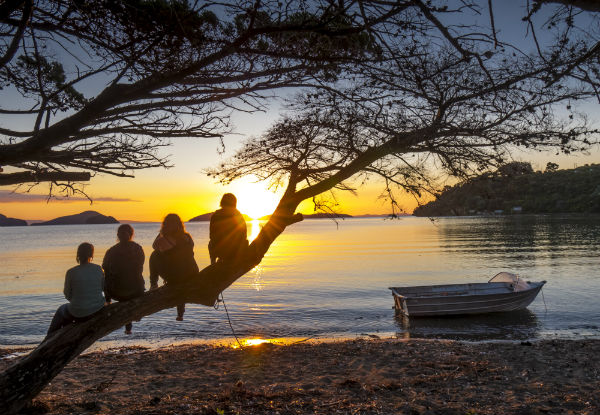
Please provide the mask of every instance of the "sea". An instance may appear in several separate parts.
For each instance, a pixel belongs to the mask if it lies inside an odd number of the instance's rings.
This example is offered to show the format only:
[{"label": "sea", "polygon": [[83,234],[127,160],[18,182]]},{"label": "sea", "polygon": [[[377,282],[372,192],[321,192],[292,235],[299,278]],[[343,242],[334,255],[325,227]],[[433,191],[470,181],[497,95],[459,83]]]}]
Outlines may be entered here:
[{"label": "sea", "polygon": [[[175,309],[167,309],[134,323],[133,335],[126,335],[121,328],[97,342],[105,346],[178,344],[193,342],[229,341],[233,339],[289,339],[406,338],[449,339],[468,341],[485,341],[555,339],[600,339],[600,216],[588,215],[515,215],[491,217],[399,218],[309,219],[291,226],[277,239],[261,263],[223,293],[224,302],[216,308],[188,303],[184,321],[177,322]],[[94,263],[101,263],[106,250],[116,242],[116,225],[0,227],[0,346],[35,345],[43,339],[56,308],[66,302],[62,293],[66,270],[75,265],[76,247],[83,241],[95,245]],[[486,282],[496,274],[505,271],[512,272],[529,281],[548,281],[542,291],[527,309],[517,312],[461,317],[405,319],[394,312],[392,294],[388,287],[417,285]],[[195,257],[200,268],[208,265],[208,222],[185,224],[195,242]],[[147,259],[151,252],[151,244],[159,229],[160,223],[134,223],[135,241],[142,245]],[[248,222],[250,240],[255,237],[263,222]],[[149,288],[147,262],[144,275]]]}]

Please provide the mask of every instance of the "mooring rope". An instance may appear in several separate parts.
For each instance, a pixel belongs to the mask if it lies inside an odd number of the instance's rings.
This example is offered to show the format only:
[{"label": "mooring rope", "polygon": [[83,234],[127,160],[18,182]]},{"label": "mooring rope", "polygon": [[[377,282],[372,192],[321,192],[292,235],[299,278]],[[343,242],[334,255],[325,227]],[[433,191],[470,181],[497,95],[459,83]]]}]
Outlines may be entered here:
[{"label": "mooring rope", "polygon": [[544,305],[545,307],[545,313],[547,313],[548,309],[547,311],[547,306],[545,300],[544,292],[543,290],[543,286],[541,290]]},{"label": "mooring rope", "polygon": [[240,348],[241,349],[245,349],[244,348],[237,335],[232,324],[232,322],[224,298],[222,291],[220,294],[220,298],[215,302],[214,308],[218,311],[219,303],[220,302],[222,302],[224,307],[229,325],[233,335],[235,338]]}]

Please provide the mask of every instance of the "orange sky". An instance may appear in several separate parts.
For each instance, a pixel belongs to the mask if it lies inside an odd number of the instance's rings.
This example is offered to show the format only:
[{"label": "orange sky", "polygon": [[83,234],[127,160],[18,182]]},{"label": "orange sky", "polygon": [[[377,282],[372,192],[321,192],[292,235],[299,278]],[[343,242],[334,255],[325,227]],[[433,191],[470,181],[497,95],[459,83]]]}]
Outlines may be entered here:
[{"label": "orange sky", "polygon": [[[227,187],[213,184],[200,175],[188,178],[185,183],[175,168],[160,174],[164,177],[157,178],[152,174],[141,174],[135,179],[116,179],[104,177],[93,179],[87,189],[94,200],[93,204],[83,200],[52,200],[47,203],[41,199],[22,202],[0,203],[0,213],[7,216],[30,220],[47,220],[55,217],[77,213],[86,210],[95,210],[106,215],[111,215],[122,221],[160,221],[168,213],[178,213],[185,221],[197,215],[213,211],[218,208],[221,195],[226,192],[231,192],[237,195],[239,211],[253,217],[259,217],[271,213],[278,201],[277,196],[265,189],[263,185],[247,181],[233,184]],[[383,214],[390,212],[390,206],[377,198],[379,194],[379,188],[366,188],[357,196],[349,194],[341,196],[339,211],[352,214],[362,214],[366,213]],[[313,213],[312,203],[306,202],[299,209],[304,213]],[[106,197],[124,199],[120,201],[106,200]]]},{"label": "orange sky", "polygon": [[[238,209],[252,217],[261,217],[273,211],[278,199],[276,195],[268,191],[262,183],[255,183],[250,180],[243,180],[226,187],[216,184],[202,173],[202,169],[218,162],[219,156],[215,153],[210,157],[199,157],[191,162],[178,153],[186,153],[196,145],[187,145],[173,146],[173,160],[176,166],[169,170],[157,169],[137,173],[135,179],[117,178],[104,175],[95,177],[86,187],[86,191],[94,200],[93,205],[84,200],[52,200],[47,203],[43,197],[34,198],[30,196],[23,200],[24,196],[5,194],[13,188],[0,188],[0,213],[7,216],[30,220],[46,220],[60,216],[78,213],[85,210],[95,210],[106,215],[111,215],[122,221],[160,221],[167,213],[176,212],[185,220],[217,209],[221,195],[226,192],[233,192],[238,198]],[[353,215],[368,214],[387,214],[391,212],[389,203],[378,199],[383,185],[373,182],[360,190],[356,196],[346,192],[338,193],[339,211]],[[588,155],[573,156],[559,160],[546,154],[546,158],[558,161],[562,168],[570,168],[587,163],[600,163],[600,150]],[[400,203],[409,214],[416,205],[412,198],[404,197]],[[313,213],[312,203],[306,202],[299,208],[302,213]],[[547,162],[545,158],[539,162],[534,164],[534,168],[542,170]],[[48,190],[44,184],[33,190],[41,195]],[[208,162],[202,158],[212,159],[212,164]],[[6,202],[17,199],[21,201]]]},{"label": "orange sky", "polygon": [[[278,199],[262,185],[246,180],[224,187],[217,184],[203,173],[203,169],[216,166],[223,159],[233,154],[243,138],[258,134],[275,120],[276,114],[260,113],[237,116],[238,135],[225,138],[226,151],[223,156],[218,153],[219,144],[217,140],[178,140],[168,151],[171,161],[176,166],[170,169],[155,169],[137,172],[135,178],[117,178],[106,175],[97,175],[84,189],[95,200],[92,205],[86,200],[52,200],[48,204],[43,196],[7,195],[13,187],[0,187],[0,213],[12,217],[29,220],[46,220],[87,210],[95,210],[106,215],[111,215],[122,221],[161,221],[165,215],[172,212],[177,213],[186,221],[195,216],[217,209],[221,195],[227,191],[236,194],[240,211],[252,217],[263,216],[273,211]],[[391,214],[390,204],[378,199],[384,184],[372,181],[355,196],[347,192],[338,192],[339,212],[355,215],[366,214]],[[548,161],[558,162],[561,168],[570,168],[587,163],[600,163],[600,150],[596,148],[588,154],[557,157],[549,153],[512,154],[517,159],[532,162],[535,170],[543,170]],[[409,214],[417,204],[411,197],[400,198],[401,205]],[[314,213],[311,202],[306,202],[299,208],[302,213]],[[47,195],[47,185],[41,185],[31,191],[40,195]]]},{"label": "orange sky", "polygon": [[[202,169],[215,166],[225,157],[232,155],[243,138],[260,134],[276,121],[283,107],[282,99],[274,98],[266,104],[270,111],[251,114],[242,112],[234,114],[232,121],[238,133],[225,138],[226,150],[224,156],[218,153],[219,144],[217,140],[179,140],[166,151],[175,167],[169,170],[159,169],[137,172],[135,179],[117,178],[105,175],[97,175],[86,187],[86,192],[96,201],[91,205],[85,200],[53,200],[46,204],[43,195],[47,194],[47,185],[40,185],[31,191],[41,196],[33,197],[6,194],[14,188],[0,186],[0,213],[7,216],[31,220],[44,220],[92,209],[121,220],[160,221],[168,213],[177,212],[184,220],[215,210],[223,193],[232,192],[237,195],[240,210],[250,216],[270,214],[277,200],[262,187],[249,182],[235,183],[227,188],[217,185],[203,174]],[[357,196],[347,193],[339,193],[339,211],[353,215],[390,213],[390,204],[377,199],[384,185],[372,180]],[[508,4],[495,12],[496,18],[505,30],[499,32],[509,41],[515,43],[523,42],[523,50],[534,48],[531,38],[526,37],[529,28],[514,16],[524,16],[523,4]],[[548,161],[556,162],[564,169],[588,163],[600,163],[600,150],[596,148],[588,154],[557,157],[550,153],[513,153],[513,159],[532,162],[535,170],[543,170]],[[591,124],[600,125],[597,101],[582,105],[581,110],[589,114]],[[411,197],[400,198],[401,206],[409,213],[417,205]],[[300,210],[304,213],[312,213],[311,203],[305,203]],[[488,16],[482,15],[482,25],[487,23]],[[291,91],[281,90],[280,94],[284,96]]]},{"label": "orange sky", "polygon": [[[245,137],[259,134],[271,124],[277,115],[260,113],[256,114],[243,114],[237,117],[238,134],[225,138],[225,155],[219,155],[219,141],[212,139],[197,140],[187,139],[179,140],[166,151],[175,167],[168,169],[155,169],[136,172],[134,178],[118,178],[107,175],[97,175],[84,188],[94,201],[93,205],[80,197],[46,202],[47,185],[42,184],[32,190],[38,197],[5,194],[13,187],[0,187],[0,213],[12,217],[29,220],[46,220],[87,210],[95,210],[106,215],[111,215],[121,221],[161,221],[165,215],[172,212],[177,213],[185,220],[218,209],[222,193],[229,192],[236,194],[240,211],[252,217],[259,217],[271,213],[279,199],[261,183],[255,183],[251,179],[238,181],[224,188],[205,175],[203,169],[216,166],[222,160],[233,154]],[[391,212],[390,204],[377,199],[382,189],[380,185],[364,188],[357,197],[351,194],[339,194],[340,212],[352,214],[386,214]],[[306,201],[299,209],[304,213],[314,213],[312,203]],[[408,198],[406,208],[412,210],[414,202]]]}]

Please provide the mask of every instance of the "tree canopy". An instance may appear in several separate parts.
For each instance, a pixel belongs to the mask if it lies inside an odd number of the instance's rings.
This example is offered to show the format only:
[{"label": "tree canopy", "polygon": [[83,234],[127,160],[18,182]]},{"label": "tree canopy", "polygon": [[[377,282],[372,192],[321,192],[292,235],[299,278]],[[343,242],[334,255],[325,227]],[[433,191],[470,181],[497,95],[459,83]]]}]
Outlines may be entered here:
[{"label": "tree canopy", "polygon": [[[106,1],[7,2],[2,5],[2,80],[5,91],[14,91],[22,99],[2,101],[1,115],[28,119],[25,129],[14,126],[1,128],[0,164],[28,173],[37,181],[50,172],[68,181],[72,170],[125,175],[136,169],[168,164],[154,150],[180,136],[217,137],[229,128],[228,111],[260,109],[268,90],[302,85],[307,88],[290,105],[289,112],[263,135],[248,140],[235,157],[209,172],[225,183],[250,173],[285,189],[278,207],[245,252],[231,264],[217,263],[207,267],[181,286],[164,286],[133,300],[110,305],[87,322],[61,329],[0,376],[0,411],[15,414],[71,360],[100,338],[128,322],[186,301],[212,306],[220,293],[259,263],[277,237],[290,225],[303,219],[295,210],[302,201],[311,198],[320,205],[320,196],[336,189],[351,190],[372,176],[384,178],[384,193],[393,200],[396,186],[417,196],[424,191],[435,192],[448,174],[463,179],[509,161],[514,147],[569,152],[587,148],[597,142],[597,133],[577,103],[600,97],[598,14],[551,1],[539,1],[524,10],[521,25],[528,29],[534,49],[525,50],[504,40],[488,1],[377,1],[200,2],[152,1],[116,2]],[[79,63],[66,69],[58,55]],[[94,93],[77,88],[82,84],[97,86]],[[16,54],[13,39],[23,50]]]},{"label": "tree canopy", "polygon": [[184,0],[78,1],[27,1],[4,2],[0,22],[0,85],[3,97],[0,107],[0,166],[9,169],[0,176],[0,185],[25,182],[86,180],[95,172],[129,177],[136,170],[154,167],[169,167],[169,161],[156,150],[180,137],[220,137],[231,129],[229,115],[234,111],[253,111],[262,109],[270,91],[280,88],[330,83],[336,79],[345,66],[375,59],[378,52],[369,30],[407,7],[407,3],[390,3],[346,1],[273,2],[269,1],[193,2]]},{"label": "tree canopy", "polygon": [[[438,123],[457,115],[463,119],[460,128],[478,129],[485,112],[511,111],[503,101],[521,87],[521,99],[530,100],[530,106],[552,105],[561,100],[577,100],[598,92],[598,19],[596,2],[543,0],[523,4],[522,14],[507,22],[509,29],[496,22],[492,7],[505,7],[496,2],[407,0],[391,2],[352,0],[190,2],[186,0],[76,1],[14,0],[4,2],[0,8],[0,84],[3,98],[0,107],[0,179],[0,185],[45,181],[64,183],[87,180],[95,173],[130,176],[140,169],[171,166],[160,149],[179,137],[218,138],[231,130],[231,112],[262,110],[275,89],[302,87],[337,95],[337,101],[363,103],[363,117],[375,112],[378,124],[388,123],[389,110],[378,112],[377,106],[396,108],[395,112],[416,111],[411,122],[420,118],[420,129],[440,110]],[[537,54],[503,40],[504,32],[520,26],[537,49]],[[475,101],[479,92],[496,95],[493,105]],[[535,122],[548,122],[548,115],[538,112],[530,117]],[[457,169],[450,153],[443,164]],[[475,115],[470,126],[466,114],[470,107]],[[309,107],[323,102],[309,95]],[[388,129],[401,120],[391,117]],[[520,128],[512,116],[513,124],[505,128]],[[549,136],[556,126],[547,126]]]},{"label": "tree canopy", "polygon": [[[597,99],[599,74],[598,26],[589,26],[590,18],[597,23],[597,16],[574,16],[572,9],[562,8],[546,16],[548,20],[542,28],[551,32],[544,35],[545,48],[540,48],[541,40],[532,41],[538,47],[527,53],[502,39],[493,29],[481,32],[476,25],[442,23],[442,19],[456,21],[459,15],[472,13],[479,9],[453,10],[443,7],[441,12],[417,1],[404,18],[410,22],[410,31],[387,43],[380,60],[362,66],[350,74],[344,85],[303,94],[290,104],[288,113],[264,135],[250,139],[234,157],[209,173],[225,183],[251,173],[275,186],[286,186],[300,199],[315,198],[332,189],[353,190],[373,175],[384,179],[383,194],[397,207],[395,192],[397,187],[419,198],[425,191],[434,196],[450,176],[462,180],[497,168],[511,161],[514,150],[518,148],[569,153],[587,149],[598,142],[598,131],[585,113],[575,106],[579,103]],[[317,207],[326,207],[322,200],[315,200]],[[532,20],[533,9],[523,20]],[[540,31],[535,39],[542,39]]]}]

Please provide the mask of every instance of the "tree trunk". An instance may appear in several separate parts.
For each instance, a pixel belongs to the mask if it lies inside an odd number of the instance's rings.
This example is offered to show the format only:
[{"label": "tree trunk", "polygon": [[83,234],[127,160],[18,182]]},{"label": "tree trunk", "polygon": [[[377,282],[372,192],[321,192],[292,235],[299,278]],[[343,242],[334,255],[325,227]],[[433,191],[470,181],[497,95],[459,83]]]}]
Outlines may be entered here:
[{"label": "tree trunk", "polygon": [[105,307],[88,321],[71,325],[56,332],[44,341],[28,355],[22,358],[6,369],[0,376],[0,414],[7,415],[15,414],[27,404],[71,361],[99,339],[129,322],[152,314],[164,309],[173,307],[182,302],[195,303],[212,306],[220,293],[259,263],[273,242],[288,225],[302,220],[301,214],[291,215],[298,203],[294,203],[290,206],[278,207],[271,218],[248,248],[247,252],[234,263],[225,264],[221,262],[211,265],[202,270],[189,281],[179,286],[165,286],[149,292],[133,300],[115,303]]}]

